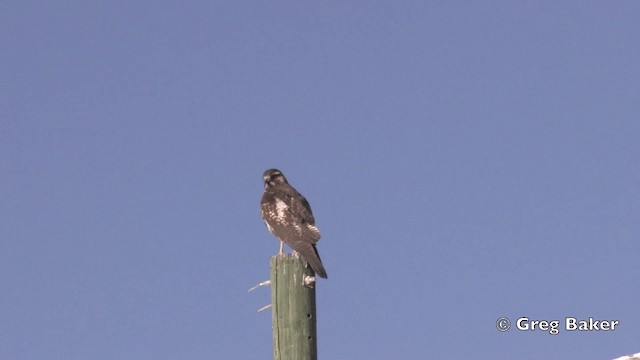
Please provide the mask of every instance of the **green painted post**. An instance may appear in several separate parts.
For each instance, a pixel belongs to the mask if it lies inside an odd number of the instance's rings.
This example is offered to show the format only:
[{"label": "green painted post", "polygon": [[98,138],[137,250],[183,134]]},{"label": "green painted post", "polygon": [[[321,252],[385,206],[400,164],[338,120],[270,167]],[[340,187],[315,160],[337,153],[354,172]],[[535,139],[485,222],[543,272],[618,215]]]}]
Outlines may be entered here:
[{"label": "green painted post", "polygon": [[297,256],[287,254],[283,256],[275,255],[270,258],[271,276],[271,292],[273,339],[273,360],[317,360],[316,317],[315,290],[315,282],[309,287],[304,285],[305,271],[305,262]]}]

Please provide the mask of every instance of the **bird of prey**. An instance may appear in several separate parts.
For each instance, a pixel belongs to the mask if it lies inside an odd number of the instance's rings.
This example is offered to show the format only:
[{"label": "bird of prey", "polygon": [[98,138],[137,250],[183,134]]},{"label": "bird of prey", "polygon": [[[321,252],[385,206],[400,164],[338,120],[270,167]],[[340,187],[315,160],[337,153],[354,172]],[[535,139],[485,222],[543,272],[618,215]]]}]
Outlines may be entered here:
[{"label": "bird of prey", "polygon": [[321,236],[317,227],[309,204],[305,198],[288,183],[282,172],[276,169],[270,169],[265,171],[263,175],[264,185],[264,190],[261,201],[261,215],[269,231],[280,240],[280,255],[283,254],[284,242],[300,255],[309,265],[313,271],[323,278],[328,278],[315,245]]}]

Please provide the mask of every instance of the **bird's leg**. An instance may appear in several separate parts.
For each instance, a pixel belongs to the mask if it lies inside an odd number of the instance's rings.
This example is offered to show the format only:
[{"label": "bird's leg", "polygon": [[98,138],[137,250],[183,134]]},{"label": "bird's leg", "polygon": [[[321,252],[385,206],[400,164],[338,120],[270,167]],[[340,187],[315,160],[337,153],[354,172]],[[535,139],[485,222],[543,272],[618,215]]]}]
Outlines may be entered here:
[{"label": "bird's leg", "polygon": [[283,256],[284,252],[284,242],[282,241],[280,241],[280,246],[279,255],[282,256]]}]

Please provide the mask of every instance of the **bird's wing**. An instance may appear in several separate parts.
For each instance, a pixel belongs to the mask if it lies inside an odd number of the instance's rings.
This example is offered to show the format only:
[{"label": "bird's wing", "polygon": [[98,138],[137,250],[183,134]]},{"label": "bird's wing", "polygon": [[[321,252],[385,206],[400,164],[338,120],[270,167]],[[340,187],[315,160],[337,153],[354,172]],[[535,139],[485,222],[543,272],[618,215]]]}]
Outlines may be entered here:
[{"label": "bird's wing", "polygon": [[291,211],[293,215],[293,226],[299,230],[304,239],[308,239],[309,242],[315,244],[321,237],[319,229],[315,225],[315,220],[310,206],[306,198],[299,193],[293,188],[289,186],[289,190],[285,194],[286,198],[285,202],[291,207]]}]

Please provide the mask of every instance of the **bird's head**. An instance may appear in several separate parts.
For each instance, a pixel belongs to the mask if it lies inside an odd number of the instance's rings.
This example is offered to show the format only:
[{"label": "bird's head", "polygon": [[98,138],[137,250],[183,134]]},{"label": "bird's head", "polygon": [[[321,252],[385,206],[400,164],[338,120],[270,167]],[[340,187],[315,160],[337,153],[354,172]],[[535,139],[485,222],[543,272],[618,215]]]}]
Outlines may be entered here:
[{"label": "bird's head", "polygon": [[288,182],[282,173],[282,172],[276,169],[269,169],[264,172],[263,177],[265,188],[271,186],[273,186],[281,184],[285,184]]}]

